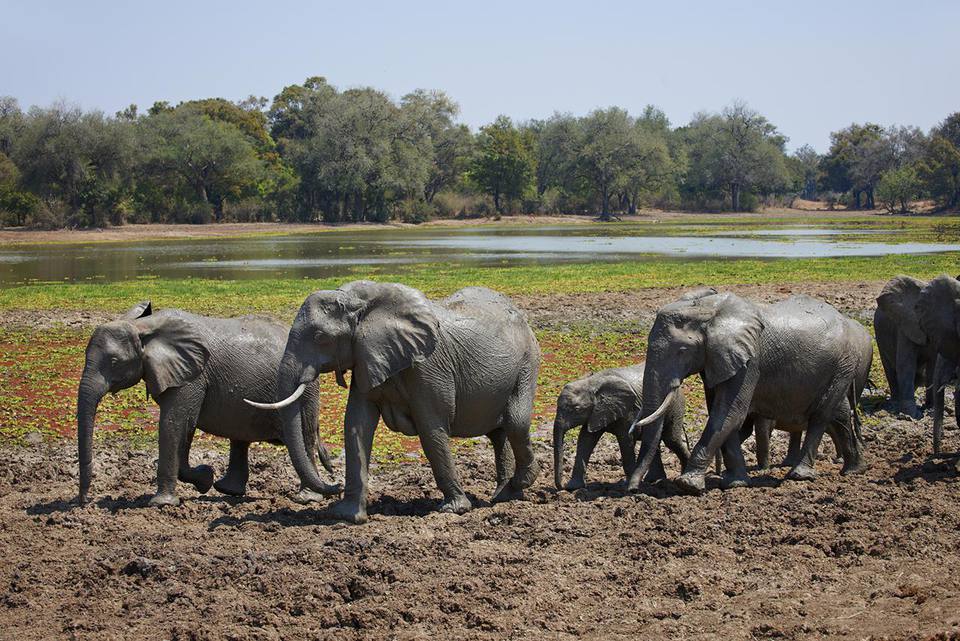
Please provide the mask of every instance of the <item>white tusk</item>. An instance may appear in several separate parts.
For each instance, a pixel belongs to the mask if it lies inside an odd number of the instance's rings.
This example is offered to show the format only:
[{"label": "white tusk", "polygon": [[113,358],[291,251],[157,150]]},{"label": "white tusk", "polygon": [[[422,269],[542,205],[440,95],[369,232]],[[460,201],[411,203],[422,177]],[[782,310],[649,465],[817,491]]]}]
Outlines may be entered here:
[{"label": "white tusk", "polygon": [[636,430],[637,430],[655,422],[666,412],[672,399],[678,388],[673,388],[666,396],[661,404],[655,412],[644,418],[634,422],[629,431],[630,434],[634,434]]},{"label": "white tusk", "polygon": [[254,407],[262,409],[281,409],[295,402],[304,392],[306,388],[306,383],[301,383],[298,387],[288,398],[274,403],[263,403],[257,402],[244,398],[244,402]]}]

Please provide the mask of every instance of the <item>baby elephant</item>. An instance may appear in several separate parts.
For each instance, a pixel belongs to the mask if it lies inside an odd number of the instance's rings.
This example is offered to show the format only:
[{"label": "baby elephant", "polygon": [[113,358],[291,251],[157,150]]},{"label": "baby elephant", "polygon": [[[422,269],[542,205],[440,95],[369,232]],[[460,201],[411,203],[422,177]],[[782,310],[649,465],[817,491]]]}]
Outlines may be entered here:
[{"label": "baby elephant", "polygon": [[[565,385],[558,398],[553,437],[555,485],[559,489],[575,490],[584,487],[586,466],[603,433],[608,432],[614,434],[618,440],[625,476],[629,478],[635,465],[634,440],[629,431],[642,406],[641,394],[645,363],[632,366],[603,370],[583,377]],[[685,465],[689,454],[683,429],[684,397],[678,393],[665,415],[664,441],[668,447],[680,460],[681,465]],[[580,430],[572,476],[566,485],[562,485],[563,448],[565,432],[579,425]],[[647,477],[650,481],[666,477],[658,452]]]},{"label": "baby elephant", "polygon": [[[250,442],[282,443],[281,420],[276,413],[250,407],[239,399],[243,396],[264,400],[276,396],[276,379],[289,328],[275,322],[253,317],[226,319],[204,317],[177,310],[164,310],[154,314],[149,300],[135,306],[118,320],[101,325],[95,329],[86,348],[85,365],[78,389],[77,404],[79,460],[79,501],[85,502],[91,479],[93,432],[97,409],[102,397],[145,381],[148,396],[152,396],[160,407],[157,492],[150,505],[177,505],[176,480],[190,483],[203,494],[212,486],[226,495],[244,495],[248,476],[247,454]],[[212,469],[205,465],[190,467],[189,450],[197,426],[209,433],[230,439],[229,465],[225,476],[214,483]],[[329,455],[318,439],[319,390],[316,381],[307,386],[302,404],[303,438],[309,445],[312,467],[316,466],[317,454],[330,472]],[[324,485],[319,489],[328,494],[340,493],[340,485]],[[316,499],[312,491],[302,491],[301,500]]]}]

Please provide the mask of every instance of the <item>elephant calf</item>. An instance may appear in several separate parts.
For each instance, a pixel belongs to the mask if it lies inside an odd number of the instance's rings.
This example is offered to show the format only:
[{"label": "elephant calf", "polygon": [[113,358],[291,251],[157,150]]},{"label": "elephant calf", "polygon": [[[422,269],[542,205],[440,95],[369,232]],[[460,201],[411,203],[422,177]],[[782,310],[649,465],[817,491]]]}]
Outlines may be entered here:
[{"label": "elephant calf", "polygon": [[[86,348],[85,365],[78,389],[77,408],[79,460],[79,501],[85,503],[91,479],[93,431],[98,406],[104,394],[130,388],[144,379],[148,396],[152,396],[160,407],[157,493],[149,500],[151,505],[178,505],[175,489],[177,479],[193,484],[201,494],[213,487],[227,495],[244,495],[248,476],[248,449],[250,442],[282,442],[281,418],[275,413],[253,408],[239,400],[241,396],[265,400],[275,396],[276,376],[289,328],[274,322],[252,317],[229,319],[209,318],[171,309],[153,313],[150,301],[140,303],[119,319],[96,327]],[[230,439],[229,465],[225,476],[214,483],[212,469],[205,465],[189,467],[189,450],[197,426],[205,432]],[[319,388],[315,382],[307,387],[301,407],[304,442],[308,443],[314,469],[317,455],[330,472],[329,454],[318,439]],[[325,494],[338,494],[340,486],[320,483],[317,490]],[[301,490],[303,499],[315,498],[310,492]]]},{"label": "elephant calf", "polygon": [[[553,435],[555,484],[558,489],[574,490],[584,487],[586,466],[593,451],[604,433],[611,433],[616,437],[619,445],[624,473],[628,479],[635,465],[634,438],[629,433],[632,424],[642,407],[641,393],[645,363],[632,366],[607,369],[585,376],[566,384],[559,395]],[[689,454],[683,429],[684,397],[677,393],[666,415],[663,440],[680,460],[681,465],[685,465]],[[562,484],[563,447],[565,433],[575,427],[580,427],[572,476],[566,484]],[[658,453],[647,479],[652,480],[666,476]]]}]

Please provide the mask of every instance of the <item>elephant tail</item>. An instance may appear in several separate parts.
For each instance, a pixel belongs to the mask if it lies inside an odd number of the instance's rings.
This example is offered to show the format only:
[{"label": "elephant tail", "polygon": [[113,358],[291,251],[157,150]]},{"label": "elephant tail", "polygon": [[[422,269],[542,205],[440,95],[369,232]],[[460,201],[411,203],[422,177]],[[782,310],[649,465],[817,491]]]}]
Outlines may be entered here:
[{"label": "elephant tail", "polygon": [[862,441],[862,421],[858,409],[858,395],[855,381],[850,384],[848,388],[848,401],[850,408],[851,416],[854,429],[857,439]]}]

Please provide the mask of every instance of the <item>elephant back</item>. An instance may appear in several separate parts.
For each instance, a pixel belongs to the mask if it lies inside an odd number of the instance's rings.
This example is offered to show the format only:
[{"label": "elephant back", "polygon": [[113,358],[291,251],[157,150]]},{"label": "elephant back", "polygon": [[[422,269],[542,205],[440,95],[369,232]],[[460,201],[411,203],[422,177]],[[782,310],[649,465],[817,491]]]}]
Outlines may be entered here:
[{"label": "elephant back", "polygon": [[528,321],[526,314],[516,306],[512,299],[501,293],[484,287],[470,286],[459,290],[439,302],[440,306],[460,317],[480,320],[486,323],[498,323],[518,327],[529,328]]}]

